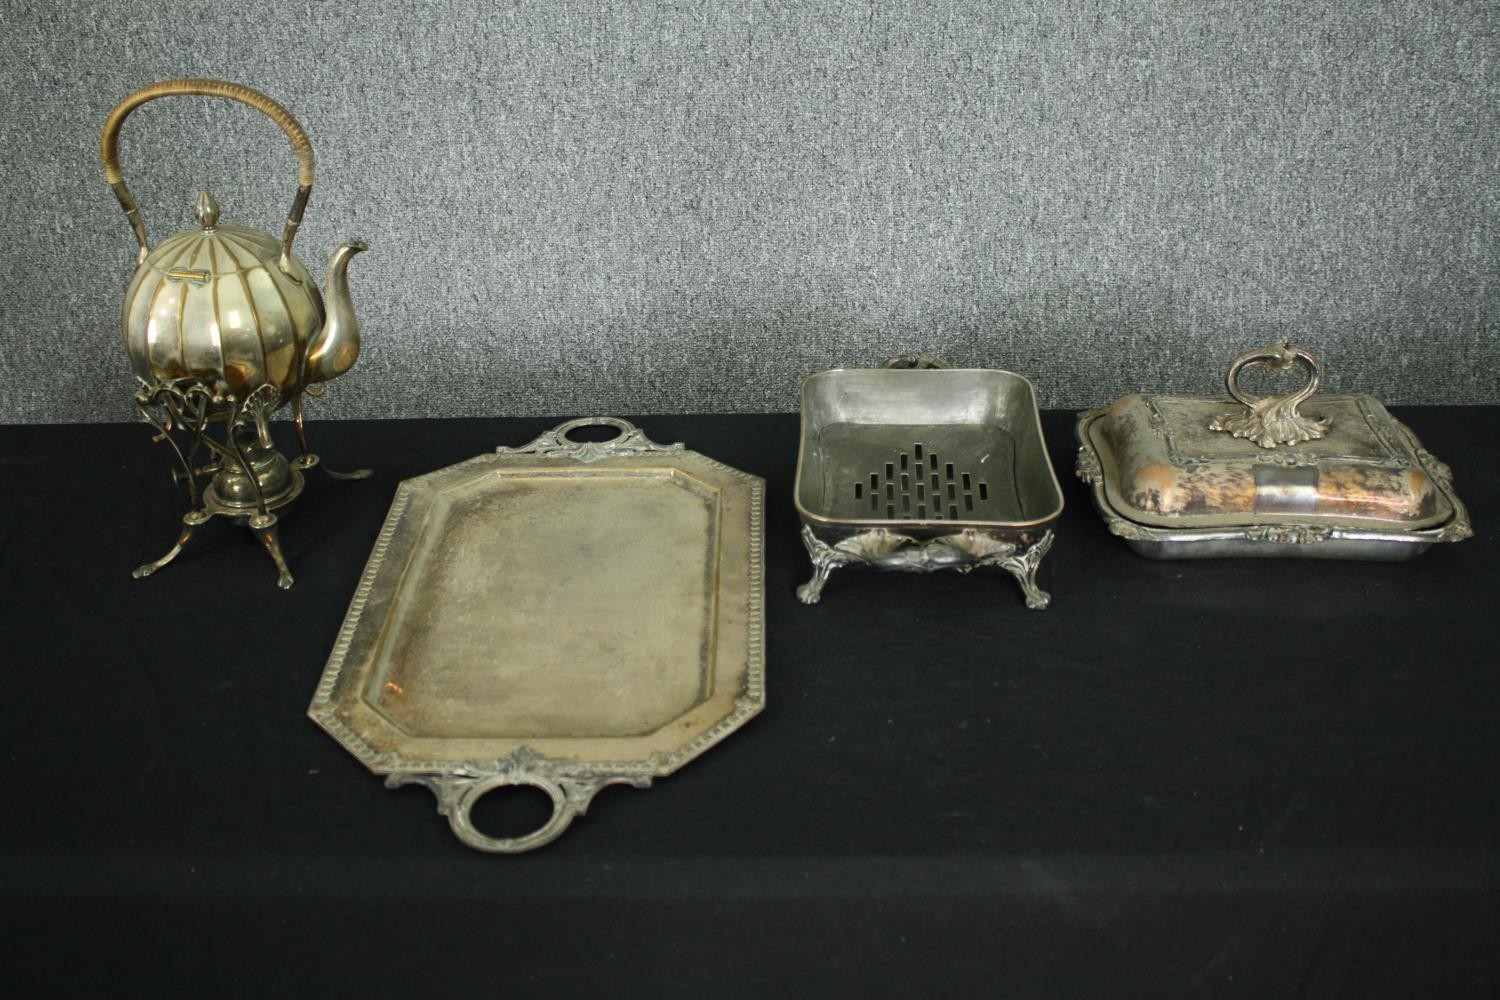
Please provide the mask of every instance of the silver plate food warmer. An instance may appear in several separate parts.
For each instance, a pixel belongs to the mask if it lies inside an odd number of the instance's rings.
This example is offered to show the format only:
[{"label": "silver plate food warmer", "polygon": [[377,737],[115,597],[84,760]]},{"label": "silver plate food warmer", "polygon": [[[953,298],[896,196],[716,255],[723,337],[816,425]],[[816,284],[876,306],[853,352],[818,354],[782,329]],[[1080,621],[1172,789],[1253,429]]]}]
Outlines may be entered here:
[{"label": "silver plate food warmer", "polygon": [[882,368],[826,370],[806,378],[801,391],[801,440],[794,494],[804,542],[815,570],[810,581],[797,590],[803,603],[817,603],[832,570],[850,565],[907,572],[996,568],[1008,572],[1018,581],[1029,609],[1047,608],[1051,597],[1037,585],[1037,570],[1053,542],[1053,528],[1063,509],[1063,497],[1044,444],[1036,393],[1028,379],[1009,371],[951,368],[938,359],[911,356],[889,359]]}]

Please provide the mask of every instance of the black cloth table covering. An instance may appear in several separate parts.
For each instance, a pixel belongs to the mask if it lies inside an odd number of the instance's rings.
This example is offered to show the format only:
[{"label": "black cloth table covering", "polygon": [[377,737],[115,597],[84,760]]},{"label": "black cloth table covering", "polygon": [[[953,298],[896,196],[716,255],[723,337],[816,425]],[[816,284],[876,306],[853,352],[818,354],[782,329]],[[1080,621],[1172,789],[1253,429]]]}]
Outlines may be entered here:
[{"label": "black cloth table covering", "polygon": [[[0,981],[51,991],[348,994],[909,995],[1493,995],[1500,986],[1500,672],[1496,654],[1500,408],[1396,408],[1432,451],[1452,466],[1477,536],[1400,564],[1275,560],[1151,562],[1111,538],[1073,474],[1072,414],[1047,412],[1046,432],[1068,505],[1041,576],[1053,608],[1028,612],[1008,575],[834,573],[820,606],[798,605],[793,590],[809,573],[790,496],[798,441],[795,415],[632,417],[646,432],[767,478],[767,711],[717,748],[647,791],[609,788],[556,844],[524,857],[489,857],[459,845],[423,788],[389,790],[304,715],[396,482],[502,445],[524,444],[558,419],[475,419],[311,424],[315,448],[334,467],[375,466],[374,480],[335,484],[315,474],[280,526],[297,587],[279,592],[270,562],[250,533],[221,521],[205,526],[177,562],[142,582],[129,572],[172,544],[186,499],[169,481],[170,455],[141,425],[0,427],[1,745],[7,770],[1,880],[7,946]],[[534,803],[517,800],[487,822],[524,823]]]}]

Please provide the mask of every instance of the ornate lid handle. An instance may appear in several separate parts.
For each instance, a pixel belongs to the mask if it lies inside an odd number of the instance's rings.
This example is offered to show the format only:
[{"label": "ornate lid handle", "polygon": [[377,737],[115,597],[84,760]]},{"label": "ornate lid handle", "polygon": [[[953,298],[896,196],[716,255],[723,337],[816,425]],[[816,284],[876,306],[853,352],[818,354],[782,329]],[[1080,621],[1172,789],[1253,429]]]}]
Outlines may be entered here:
[{"label": "ornate lid handle", "polygon": [[[1323,438],[1331,426],[1331,418],[1313,419],[1299,415],[1298,406],[1316,393],[1321,381],[1321,366],[1316,357],[1304,348],[1291,345],[1285,339],[1277,346],[1252,350],[1238,356],[1227,371],[1226,383],[1229,394],[1250,412],[1224,415],[1213,418],[1208,426],[1209,430],[1230,433],[1233,437],[1248,439],[1260,447],[1268,449]],[[1309,380],[1300,390],[1288,395],[1257,397],[1246,392],[1239,383],[1240,372],[1250,365],[1261,365],[1279,373],[1286,372],[1298,361],[1308,370]]]}]

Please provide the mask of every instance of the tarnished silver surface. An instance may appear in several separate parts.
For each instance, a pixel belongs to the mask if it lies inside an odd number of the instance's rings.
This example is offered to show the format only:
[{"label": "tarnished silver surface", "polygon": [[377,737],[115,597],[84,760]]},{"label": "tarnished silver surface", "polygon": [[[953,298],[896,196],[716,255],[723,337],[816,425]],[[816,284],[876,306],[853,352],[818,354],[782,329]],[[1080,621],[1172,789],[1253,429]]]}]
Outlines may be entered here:
[{"label": "tarnished silver surface", "polygon": [[[124,343],[140,387],[135,399],[141,416],[176,451],[189,492],[190,508],[177,544],[163,557],[136,569],[136,577],[149,575],[172,561],[198,525],[221,513],[245,521],[258,533],[276,563],[280,587],[293,584],[276,540],[274,511],[289,504],[301,489],[301,475],[290,492],[289,463],[275,451],[269,432],[268,415],[290,401],[301,453],[296,466],[308,470],[320,462],[307,446],[301,398],[349,369],[358,357],[361,334],[347,283],[347,262],[367,246],[355,239],[336,249],[329,263],[322,295],[291,249],[314,181],[314,154],[304,128],[278,103],[250,88],[214,79],[170,80],[138,89],[119,102],[106,119],[99,147],[105,172],[139,244],[136,269],[126,292],[122,314]],[[205,189],[193,206],[200,227],[171,235],[152,248],[140,212],[122,174],[118,145],[120,130],[130,114],[144,103],[169,96],[210,96],[241,102],[267,115],[283,130],[297,155],[299,185],[280,240],[258,230],[220,223],[220,206]],[[238,441],[243,436],[258,440],[256,462],[249,461]],[[199,469],[190,457],[203,449],[214,453],[217,461]],[[200,505],[195,476],[212,475]],[[215,422],[226,426],[222,445],[207,433]],[[339,473],[323,468],[334,479],[365,478],[370,472]]]},{"label": "tarnished silver surface", "polygon": [[[1094,502],[1110,529],[1136,551],[1151,558],[1278,557],[1402,560],[1420,554],[1434,543],[1460,541],[1473,535],[1467,511],[1453,491],[1451,470],[1424,449],[1413,433],[1372,398],[1361,394],[1313,396],[1320,379],[1319,365],[1308,351],[1285,345],[1248,352],[1235,359],[1227,379],[1230,392],[1247,410],[1228,413],[1229,400],[1130,394],[1108,407],[1082,412],[1077,423],[1077,476],[1091,486]],[[1237,374],[1250,363],[1286,370],[1299,360],[1310,371],[1308,384],[1288,396],[1251,397],[1240,389]],[[1307,416],[1297,412],[1303,402],[1316,410]]]},{"label": "tarnished silver surface", "polygon": [[[558,836],[606,784],[644,786],[684,765],[733,731],[764,707],[762,480],[675,445],[658,445],[629,423],[612,417],[568,421],[522,448],[505,448],[401,484],[353,599],[310,709],[310,716],[389,785],[419,783],[431,789],[457,837],[479,850],[512,854],[541,846]],[[555,810],[545,826],[523,837],[495,838],[474,828],[469,810],[485,792],[506,785],[533,785],[551,796]],[[610,441],[574,441],[569,431],[602,424],[620,432]]]},{"label": "tarnished silver surface", "polygon": [[1035,391],[1029,381],[1014,373],[996,370],[951,369],[938,359],[914,355],[891,359],[880,369],[836,369],[809,376],[802,386],[802,433],[794,497],[815,575],[797,590],[803,603],[816,603],[833,569],[852,565],[911,572],[999,567],[1015,576],[1031,609],[1045,608],[1051,599],[1036,583],[1037,568],[1052,542],[1052,527],[1062,511],[1063,499],[1043,441]]}]

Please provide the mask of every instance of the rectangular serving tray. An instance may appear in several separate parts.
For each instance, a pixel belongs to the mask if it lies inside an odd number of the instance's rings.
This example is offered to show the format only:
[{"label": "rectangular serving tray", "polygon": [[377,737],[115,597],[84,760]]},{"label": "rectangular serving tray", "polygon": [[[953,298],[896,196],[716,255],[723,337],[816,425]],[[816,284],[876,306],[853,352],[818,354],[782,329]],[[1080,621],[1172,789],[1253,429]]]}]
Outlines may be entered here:
[{"label": "rectangular serving tray", "polygon": [[[523,448],[505,448],[401,484],[346,617],[309,715],[390,785],[416,782],[430,787],[460,840],[483,851],[514,852],[541,846],[558,836],[601,786],[617,782],[642,786],[677,769],[741,725],[764,706],[762,480],[675,445],[657,445],[622,419],[594,418],[566,423]],[[495,787],[515,784],[538,786],[555,800],[551,821],[525,838],[492,838],[475,829],[468,814],[473,801]],[[576,441],[568,435],[599,424],[619,432],[611,441]]]}]

